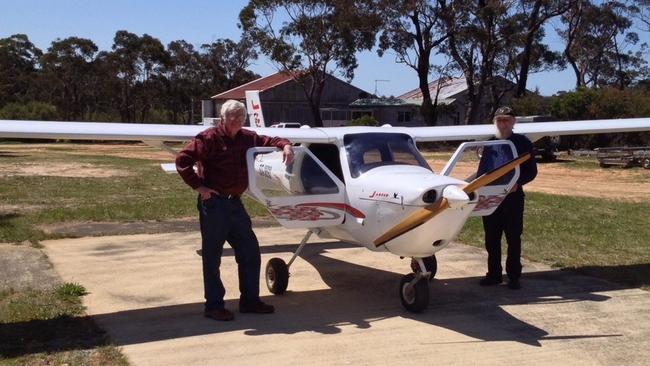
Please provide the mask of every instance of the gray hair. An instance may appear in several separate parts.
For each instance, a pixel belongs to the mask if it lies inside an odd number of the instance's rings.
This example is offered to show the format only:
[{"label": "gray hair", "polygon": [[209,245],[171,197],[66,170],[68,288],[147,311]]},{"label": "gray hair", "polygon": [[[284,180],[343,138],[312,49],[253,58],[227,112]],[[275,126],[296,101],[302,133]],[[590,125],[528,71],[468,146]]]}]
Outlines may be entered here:
[{"label": "gray hair", "polygon": [[237,112],[242,113],[245,117],[246,115],[246,109],[244,104],[236,100],[230,99],[225,102],[222,106],[220,111],[220,115],[223,121],[224,119],[225,121],[226,114],[231,114]]}]

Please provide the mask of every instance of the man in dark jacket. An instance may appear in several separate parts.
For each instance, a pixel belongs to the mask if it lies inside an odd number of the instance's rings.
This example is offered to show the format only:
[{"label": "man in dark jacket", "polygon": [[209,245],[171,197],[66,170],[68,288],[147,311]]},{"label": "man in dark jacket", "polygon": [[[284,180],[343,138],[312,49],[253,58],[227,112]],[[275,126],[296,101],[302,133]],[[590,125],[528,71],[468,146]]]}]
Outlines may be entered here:
[{"label": "man in dark jacket", "polygon": [[217,320],[226,321],[234,319],[233,313],[224,307],[225,290],[220,277],[220,266],[224,243],[227,240],[233,249],[238,267],[239,286],[240,290],[239,311],[243,313],[274,313],[274,307],[261,301],[259,295],[259,282],[261,262],[259,244],[252,228],[251,221],[240,199],[241,194],[247,189],[248,183],[246,153],[249,148],[261,146],[274,146],[283,150],[284,161],[288,164],[293,160],[292,144],[286,139],[258,135],[253,131],[242,129],[246,116],[245,106],[236,100],[227,100],[221,108],[221,122],[218,126],[207,129],[198,134],[176,157],[176,167],[183,180],[198,193],[198,207],[202,240],[202,254],[205,302],[204,316]]},{"label": "man in dark jacket", "polygon": [[508,244],[506,264],[506,272],[509,279],[508,288],[513,289],[521,289],[520,280],[522,268],[520,257],[521,253],[521,237],[523,230],[523,219],[525,195],[522,186],[533,180],[537,174],[537,168],[534,156],[534,148],[532,142],[524,135],[513,133],[513,129],[515,122],[515,115],[510,107],[501,107],[495,113],[494,122],[496,130],[494,139],[510,140],[515,146],[519,156],[529,152],[532,157],[521,165],[519,178],[496,211],[488,216],[483,216],[483,223],[485,234],[485,246],[488,253],[488,271],[485,277],[479,283],[483,286],[490,286],[502,283],[501,248],[501,239],[504,232]]}]

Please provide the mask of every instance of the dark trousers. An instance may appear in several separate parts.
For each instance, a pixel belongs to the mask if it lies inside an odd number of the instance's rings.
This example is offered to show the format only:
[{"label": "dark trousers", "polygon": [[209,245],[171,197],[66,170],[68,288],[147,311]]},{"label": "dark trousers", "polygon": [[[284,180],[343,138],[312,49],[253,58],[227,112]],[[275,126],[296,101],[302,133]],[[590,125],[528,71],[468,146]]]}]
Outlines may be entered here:
[{"label": "dark trousers", "polygon": [[240,296],[240,304],[249,305],[255,304],[260,301],[259,294],[259,283],[261,259],[258,241],[252,229],[251,221],[240,199],[236,198],[231,199],[221,196],[214,196],[208,200],[203,201],[199,199],[198,206],[202,239],[202,254],[205,302],[205,310],[224,309],[224,299],[225,290],[220,277],[220,267],[224,244],[226,239],[234,251],[238,270]]},{"label": "dark trousers", "polygon": [[485,234],[485,246],[488,253],[488,277],[500,280],[502,276],[501,255],[501,239],[504,232],[508,246],[507,249],[506,271],[510,280],[517,280],[521,275],[522,266],[520,261],[521,251],[521,237],[523,230],[524,196],[523,191],[519,190],[506,196],[504,200],[497,210],[491,215],[483,217],[483,223]]}]

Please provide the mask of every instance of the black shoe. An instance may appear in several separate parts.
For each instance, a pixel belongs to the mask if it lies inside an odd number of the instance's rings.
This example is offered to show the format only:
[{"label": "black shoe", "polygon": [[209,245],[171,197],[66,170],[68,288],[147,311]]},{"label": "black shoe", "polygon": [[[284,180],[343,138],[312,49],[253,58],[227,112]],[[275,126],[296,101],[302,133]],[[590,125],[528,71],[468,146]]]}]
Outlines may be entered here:
[{"label": "black shoe", "polygon": [[230,321],[234,319],[234,314],[230,311],[226,309],[217,309],[213,310],[206,310],[204,313],[204,317],[220,321]]},{"label": "black shoe", "polygon": [[510,280],[508,283],[508,288],[514,290],[516,290],[521,289],[521,285],[519,280],[517,279],[515,280]]},{"label": "black shoe", "polygon": [[274,313],[274,306],[265,303],[261,301],[257,303],[252,305],[244,305],[240,304],[239,308],[239,312],[242,313],[252,313],[265,314]]},{"label": "black shoe", "polygon": [[482,279],[479,281],[480,286],[491,286],[498,285],[502,283],[502,279],[498,278],[495,278],[487,276]]}]

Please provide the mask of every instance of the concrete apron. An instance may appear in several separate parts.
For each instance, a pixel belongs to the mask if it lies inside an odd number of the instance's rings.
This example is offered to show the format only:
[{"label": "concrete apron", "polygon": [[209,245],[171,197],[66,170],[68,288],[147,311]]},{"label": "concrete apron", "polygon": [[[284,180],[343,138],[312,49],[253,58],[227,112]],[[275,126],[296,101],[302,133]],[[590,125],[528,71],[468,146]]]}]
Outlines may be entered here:
[{"label": "concrete apron", "polygon": [[[135,365],[279,364],[304,363],[314,365],[345,364],[364,365],[391,364],[527,364],[645,364],[650,346],[650,293],[597,279],[555,270],[541,264],[525,262],[521,291],[510,291],[505,285],[487,288],[477,286],[485,271],[486,256],[483,250],[455,243],[438,254],[439,271],[431,286],[429,310],[421,314],[410,314],[401,307],[398,295],[399,278],[409,271],[409,260],[383,253],[376,253],[348,244],[314,238],[292,266],[288,292],[282,296],[271,296],[261,278],[262,299],[277,306],[273,315],[237,314],[234,322],[219,322],[204,318],[201,261],[194,251],[201,246],[199,233],[172,233],[55,240],[44,242],[47,254],[64,281],[82,283],[90,293],[84,299],[87,310]],[[276,256],[288,260],[304,232],[279,228],[256,229],[262,248],[262,270],[270,258]],[[221,272],[226,289],[227,307],[236,311],[238,294],[237,270],[232,249],[225,249]]]}]

